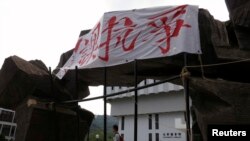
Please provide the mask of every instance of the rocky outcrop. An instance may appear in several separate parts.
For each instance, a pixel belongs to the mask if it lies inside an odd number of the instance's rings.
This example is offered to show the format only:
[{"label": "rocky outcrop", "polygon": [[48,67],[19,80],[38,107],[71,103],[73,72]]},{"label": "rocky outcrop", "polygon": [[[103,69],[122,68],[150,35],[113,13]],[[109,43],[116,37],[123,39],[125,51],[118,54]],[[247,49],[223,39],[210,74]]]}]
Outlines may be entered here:
[{"label": "rocky outcrop", "polygon": [[225,0],[230,16],[230,20],[232,21],[234,28],[235,33],[237,37],[238,43],[240,48],[246,50],[250,50],[250,45],[249,41],[250,37],[250,1],[248,0]]},{"label": "rocky outcrop", "polygon": [[[71,104],[58,104],[63,101],[79,99],[83,98],[89,95],[88,85],[81,81],[76,82],[73,76],[69,77],[68,80],[61,81],[55,78],[49,71],[42,61],[38,60],[30,61],[26,61],[16,56],[12,56],[6,59],[0,71],[0,107],[16,110],[16,116],[15,121],[17,122],[16,141],[33,141],[34,139],[37,141],[68,141],[70,140],[75,141],[84,140],[84,138],[87,133],[94,116],[91,112],[80,108],[77,103]],[[78,93],[75,89],[76,83],[79,83],[80,87]],[[56,104],[50,104],[55,102]]]},{"label": "rocky outcrop", "polygon": [[191,96],[193,104],[193,109],[195,114],[196,120],[203,137],[203,141],[207,141],[207,125],[212,124],[231,124],[235,125],[240,124],[249,124],[250,114],[250,104],[249,106],[250,98],[250,83],[243,83],[228,81],[217,79],[208,79],[194,78],[190,78]]},{"label": "rocky outcrop", "polygon": [[[62,105],[54,107],[50,106],[44,101],[37,101],[40,99],[30,97],[23,101],[23,103],[19,105],[16,109],[16,120],[17,124],[16,139],[18,141],[34,141],[34,139],[37,141],[76,141],[80,140],[83,141],[87,133],[93,118],[93,114],[91,112],[76,107],[74,108],[70,108]],[[30,102],[33,101],[33,104]]]}]

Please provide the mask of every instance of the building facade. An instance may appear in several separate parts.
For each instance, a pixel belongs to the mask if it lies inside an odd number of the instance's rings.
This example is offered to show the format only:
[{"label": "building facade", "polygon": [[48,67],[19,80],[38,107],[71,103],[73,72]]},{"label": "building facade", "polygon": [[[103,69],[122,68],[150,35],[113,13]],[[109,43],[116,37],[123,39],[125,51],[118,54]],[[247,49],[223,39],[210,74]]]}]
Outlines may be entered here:
[{"label": "building facade", "polygon": [[[185,100],[183,91],[183,87],[169,83],[165,83],[156,86],[144,89],[138,91],[138,141],[185,141],[186,139],[185,111]],[[108,100],[111,105],[111,115],[118,117],[119,121],[119,133],[124,136],[125,141],[134,141],[134,99],[133,92],[109,98]],[[107,90],[108,94],[125,90],[130,88],[127,87],[108,87]],[[154,80],[144,80],[138,85],[140,86],[152,83],[154,83]]]}]

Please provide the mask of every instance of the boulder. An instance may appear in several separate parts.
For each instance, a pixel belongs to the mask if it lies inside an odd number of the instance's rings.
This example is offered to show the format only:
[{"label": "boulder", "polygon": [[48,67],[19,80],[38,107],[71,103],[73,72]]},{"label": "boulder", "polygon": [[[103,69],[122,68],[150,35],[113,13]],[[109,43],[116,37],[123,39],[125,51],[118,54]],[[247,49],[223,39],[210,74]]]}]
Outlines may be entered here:
[{"label": "boulder", "polygon": [[250,50],[250,45],[249,41],[250,37],[250,1],[248,0],[225,0],[229,12],[230,18],[234,26],[234,31],[235,31],[239,46],[240,49],[246,50]]},{"label": "boulder", "polygon": [[9,108],[13,108],[17,106],[20,102],[29,95],[32,95],[44,98],[49,98],[52,94],[51,95],[50,77],[48,71],[41,69],[35,65],[24,60],[16,56],[11,56],[5,60],[1,70],[0,73],[0,106],[2,107]]},{"label": "boulder", "polygon": [[[94,116],[92,113],[86,110],[77,108],[76,106],[75,110],[69,108],[61,105],[52,106],[47,104],[45,101],[41,102],[36,98],[32,97],[28,98],[16,108],[16,116],[15,121],[18,125],[16,131],[16,141],[34,141],[34,139],[37,141],[75,141],[84,140]],[[31,100],[36,102],[32,104],[29,103]]]},{"label": "boulder", "polygon": [[212,124],[250,124],[250,104],[249,106],[250,100],[250,83],[243,83],[228,81],[217,79],[207,79],[195,78],[191,77],[190,80],[190,87],[191,91],[192,105],[199,128],[203,137],[203,141],[207,141],[207,125]]},{"label": "boulder", "polygon": [[[76,91],[74,76],[71,77],[71,86],[67,82],[66,84],[60,80],[56,79],[49,71],[41,60],[26,61],[16,56],[11,56],[5,60],[0,72],[0,107],[8,108],[16,111],[15,121],[17,124],[16,137],[16,141],[33,141],[34,139],[37,141],[68,141],[70,140],[75,141],[84,140],[94,116],[91,112],[80,108],[77,103],[71,104],[60,104],[62,101],[73,100],[85,97],[89,94],[88,86],[86,84],[79,86],[82,95],[78,95],[75,91]],[[51,103],[56,103],[55,105],[51,105]]]}]

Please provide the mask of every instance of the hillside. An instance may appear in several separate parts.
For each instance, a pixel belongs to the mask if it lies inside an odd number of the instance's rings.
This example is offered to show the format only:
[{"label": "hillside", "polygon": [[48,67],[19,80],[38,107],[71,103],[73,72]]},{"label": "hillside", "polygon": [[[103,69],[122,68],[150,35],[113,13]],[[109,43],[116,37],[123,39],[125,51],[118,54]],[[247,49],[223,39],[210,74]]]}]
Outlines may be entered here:
[{"label": "hillside", "polygon": [[[96,141],[95,137],[96,137],[97,133],[100,137],[99,141],[102,141],[103,139],[103,125],[104,127],[103,123],[104,117],[103,115],[96,115],[94,120],[93,120],[92,124],[90,128],[89,139],[89,141]],[[112,131],[112,127],[114,124],[118,124],[118,119],[116,117],[108,116],[107,117],[107,133],[108,141],[112,141],[112,137],[113,135]],[[87,141],[88,141],[87,137],[86,140]]]}]

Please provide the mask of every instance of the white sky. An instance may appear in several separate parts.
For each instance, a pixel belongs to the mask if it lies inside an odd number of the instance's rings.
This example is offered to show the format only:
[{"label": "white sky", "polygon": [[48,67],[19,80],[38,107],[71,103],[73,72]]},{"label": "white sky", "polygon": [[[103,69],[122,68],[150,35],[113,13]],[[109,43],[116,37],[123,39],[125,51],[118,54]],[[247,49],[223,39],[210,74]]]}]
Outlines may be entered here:
[{"label": "white sky", "polygon": [[[227,9],[224,0],[218,0],[212,2],[211,0],[0,0],[0,67],[4,60],[4,59],[12,55],[16,55],[26,60],[39,59],[43,61],[48,66],[55,68],[59,60],[61,54],[73,48],[77,40],[80,30],[93,28],[104,12],[122,10],[134,9],[157,6],[177,5],[188,4],[199,5],[200,8],[208,9],[213,16],[217,19],[224,21],[229,20]],[[81,105],[86,108],[97,114],[103,114],[103,104],[102,100],[97,100],[92,102],[82,103]],[[91,93],[92,93],[90,97],[97,96],[102,94],[102,87],[96,88],[92,86]]]}]

